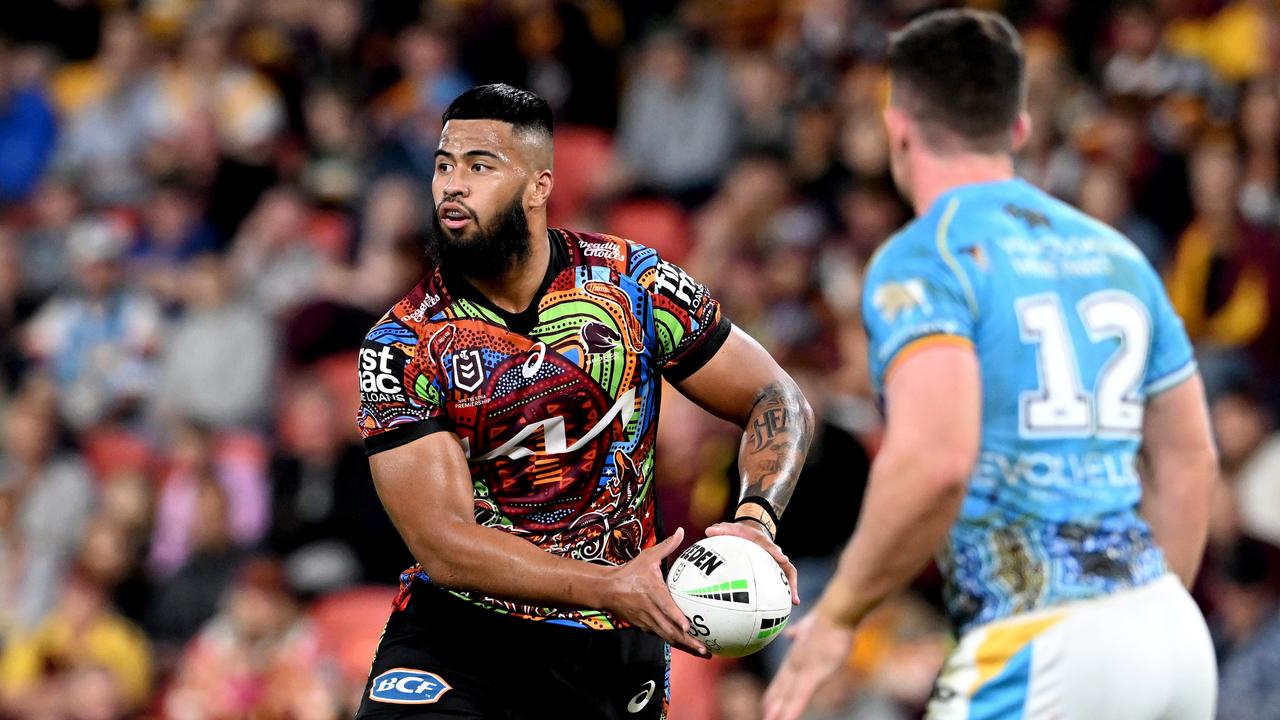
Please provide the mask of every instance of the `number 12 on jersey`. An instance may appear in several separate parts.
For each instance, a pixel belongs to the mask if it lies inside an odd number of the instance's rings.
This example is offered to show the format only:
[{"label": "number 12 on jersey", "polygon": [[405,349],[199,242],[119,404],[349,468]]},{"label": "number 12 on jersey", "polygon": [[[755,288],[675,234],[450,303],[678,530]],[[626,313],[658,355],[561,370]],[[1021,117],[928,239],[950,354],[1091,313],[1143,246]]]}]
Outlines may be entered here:
[{"label": "number 12 on jersey", "polygon": [[1036,346],[1038,388],[1021,393],[1019,407],[1020,435],[1029,438],[1075,437],[1097,434],[1132,436],[1141,432],[1143,416],[1143,399],[1139,391],[1145,371],[1151,339],[1151,321],[1145,306],[1131,294],[1116,290],[1102,290],[1087,295],[1077,303],[1076,310],[1091,342],[1098,343],[1113,338],[1119,339],[1119,345],[1098,371],[1094,387],[1088,391],[1083,386],[1077,352],[1067,325],[1068,320],[1057,293],[1043,293],[1016,299],[1015,308],[1022,342]]}]

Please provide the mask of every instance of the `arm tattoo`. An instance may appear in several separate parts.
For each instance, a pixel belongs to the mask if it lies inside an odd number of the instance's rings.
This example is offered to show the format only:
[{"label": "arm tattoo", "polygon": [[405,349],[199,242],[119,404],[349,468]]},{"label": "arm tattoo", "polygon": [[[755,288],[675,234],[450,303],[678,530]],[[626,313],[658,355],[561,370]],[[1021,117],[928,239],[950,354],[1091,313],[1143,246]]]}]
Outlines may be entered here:
[{"label": "arm tattoo", "polygon": [[814,429],[812,413],[800,390],[793,382],[781,381],[769,384],[759,392],[745,427],[740,450],[739,467],[742,483],[741,497],[758,496],[765,498],[778,515],[782,513],[793,492],[796,481],[801,471]]}]

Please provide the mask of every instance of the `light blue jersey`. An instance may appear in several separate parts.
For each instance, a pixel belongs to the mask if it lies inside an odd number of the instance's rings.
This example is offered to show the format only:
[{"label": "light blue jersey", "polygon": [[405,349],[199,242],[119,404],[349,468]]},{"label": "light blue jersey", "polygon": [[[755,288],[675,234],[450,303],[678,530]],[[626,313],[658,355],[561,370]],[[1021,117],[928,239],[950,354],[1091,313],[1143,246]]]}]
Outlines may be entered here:
[{"label": "light blue jersey", "polygon": [[1163,557],[1136,509],[1142,491],[1135,466],[1146,399],[1185,380],[1196,371],[1191,345],[1155,271],[1133,244],[1116,231],[1018,179],[958,187],[940,197],[927,212],[893,237],[871,263],[864,291],[864,319],[869,334],[873,379],[880,389],[896,362],[916,349],[938,342],[971,343],[980,362],[983,400],[981,449],[961,513],[940,560],[947,581],[946,598],[958,631],[1014,614],[1145,584],[1166,573]]}]

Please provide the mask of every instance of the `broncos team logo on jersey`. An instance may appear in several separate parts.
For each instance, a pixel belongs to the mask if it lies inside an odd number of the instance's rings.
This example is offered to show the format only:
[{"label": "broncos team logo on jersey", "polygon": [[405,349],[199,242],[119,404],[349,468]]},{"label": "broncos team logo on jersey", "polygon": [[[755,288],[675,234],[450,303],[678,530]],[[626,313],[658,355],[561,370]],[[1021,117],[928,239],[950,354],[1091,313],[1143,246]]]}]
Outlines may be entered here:
[{"label": "broncos team logo on jersey", "polygon": [[900,316],[916,309],[927,315],[932,311],[927,297],[924,282],[917,277],[900,282],[885,282],[875,290],[872,299],[873,305],[886,321],[892,323]]}]

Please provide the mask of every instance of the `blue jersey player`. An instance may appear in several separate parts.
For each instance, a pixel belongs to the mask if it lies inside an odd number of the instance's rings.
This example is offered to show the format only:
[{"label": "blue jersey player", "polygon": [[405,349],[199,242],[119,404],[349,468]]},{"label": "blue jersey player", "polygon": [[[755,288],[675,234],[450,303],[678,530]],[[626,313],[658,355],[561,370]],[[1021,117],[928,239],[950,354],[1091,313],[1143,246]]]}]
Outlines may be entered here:
[{"label": "blue jersey player", "polygon": [[1017,33],[999,15],[971,11],[943,11],[920,17],[893,38],[888,56],[893,91],[885,115],[895,180],[919,216],[886,244],[868,269],[863,303],[874,378],[886,405],[885,445],[875,460],[859,525],[826,592],[794,632],[795,644],[766,695],[766,719],[797,718],[821,681],[846,660],[855,626],[886,596],[903,588],[935,553],[946,578],[945,597],[960,641],[943,670],[928,710],[929,719],[1206,720],[1212,717],[1216,691],[1214,654],[1203,618],[1186,591],[1201,561],[1216,461],[1192,348],[1153,268],[1124,236],[1013,176],[1012,154],[1031,130],[1023,109],[1023,58]]}]

